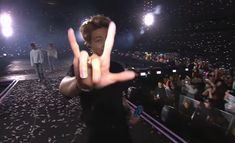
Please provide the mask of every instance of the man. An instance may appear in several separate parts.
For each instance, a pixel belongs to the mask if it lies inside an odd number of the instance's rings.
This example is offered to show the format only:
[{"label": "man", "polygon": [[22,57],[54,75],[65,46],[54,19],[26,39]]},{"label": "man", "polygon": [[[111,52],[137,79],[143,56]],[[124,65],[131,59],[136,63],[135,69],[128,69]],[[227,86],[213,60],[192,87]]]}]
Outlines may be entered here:
[{"label": "man", "polygon": [[124,109],[122,95],[123,86],[122,82],[134,79],[135,75],[134,71],[123,71],[123,68],[117,63],[110,61],[111,51],[113,46],[116,28],[115,24],[108,18],[100,15],[96,15],[87,20],[81,25],[80,30],[87,46],[91,48],[92,53],[91,57],[85,50],[80,52],[73,29],[68,29],[68,39],[74,55],[73,65],[69,71],[67,76],[63,78],[60,84],[60,89],[61,93],[67,96],[74,96],[79,95],[83,109],[83,118],[87,125],[89,132],[88,139],[90,143],[96,142],[111,143],[118,142],[120,143],[131,142],[127,122],[127,114]]},{"label": "man", "polygon": [[56,66],[55,63],[56,65],[56,61],[58,57],[57,50],[53,43],[50,43],[47,48],[47,53],[48,63],[50,70],[50,71],[54,71]]},{"label": "man", "polygon": [[43,54],[41,50],[38,47],[37,48],[35,43],[31,43],[30,45],[32,49],[31,48],[30,55],[30,60],[31,66],[33,66],[34,67],[39,79],[39,81],[41,81],[45,78],[44,76],[42,64],[43,62]]},{"label": "man", "polygon": [[162,81],[158,81],[156,89],[155,88],[154,92],[153,96],[154,94],[155,107],[157,111],[157,114],[160,114],[163,107],[166,103],[167,99],[165,87],[164,88],[163,83]]}]

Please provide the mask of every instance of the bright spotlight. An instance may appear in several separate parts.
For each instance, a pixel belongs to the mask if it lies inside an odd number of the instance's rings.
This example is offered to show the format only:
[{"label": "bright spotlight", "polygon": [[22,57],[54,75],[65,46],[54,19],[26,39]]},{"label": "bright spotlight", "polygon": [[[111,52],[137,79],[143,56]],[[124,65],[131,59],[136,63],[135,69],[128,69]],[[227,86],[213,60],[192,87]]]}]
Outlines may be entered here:
[{"label": "bright spotlight", "polygon": [[145,76],[146,78],[147,74],[146,72],[142,72],[141,71],[140,76]]},{"label": "bright spotlight", "polygon": [[12,22],[11,16],[10,15],[5,13],[6,14],[3,14],[0,16],[0,20],[2,27],[7,27],[11,26]]},{"label": "bright spotlight", "polygon": [[161,74],[161,71],[157,71],[156,74],[159,74],[157,75]]},{"label": "bright spotlight", "polygon": [[176,70],[174,69],[171,71],[174,73],[176,73]]},{"label": "bright spotlight", "polygon": [[13,34],[13,29],[10,27],[3,27],[2,29],[2,33],[4,37],[8,37],[7,38],[12,36]]},{"label": "bright spotlight", "polygon": [[151,13],[149,13],[145,15],[144,18],[144,22],[146,26],[151,26],[154,22],[154,15]]},{"label": "bright spotlight", "polygon": [[187,68],[185,68],[185,71],[189,71],[189,69]]}]

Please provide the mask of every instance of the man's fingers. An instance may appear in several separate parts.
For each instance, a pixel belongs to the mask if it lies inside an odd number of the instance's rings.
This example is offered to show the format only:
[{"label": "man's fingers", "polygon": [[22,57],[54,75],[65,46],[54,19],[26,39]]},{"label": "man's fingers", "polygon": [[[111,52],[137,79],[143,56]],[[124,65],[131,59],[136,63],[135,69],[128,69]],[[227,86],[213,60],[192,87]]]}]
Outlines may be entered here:
[{"label": "man's fingers", "polygon": [[101,77],[101,72],[100,59],[98,58],[93,58],[91,62],[92,68],[92,79],[95,84],[99,82]]},{"label": "man's fingers", "polygon": [[68,33],[68,37],[70,45],[70,46],[72,49],[74,57],[78,58],[80,53],[79,46],[76,40],[75,33],[74,35],[74,30],[71,28],[69,28]]},{"label": "man's fingers", "polygon": [[79,61],[80,63],[79,64],[80,78],[82,78],[83,79],[88,77],[88,60],[89,56],[87,52],[86,51],[82,51],[80,54]]},{"label": "man's fingers", "polygon": [[105,63],[104,62],[105,66],[107,63],[109,66],[110,62],[110,58],[112,49],[114,42],[115,35],[116,31],[116,27],[115,23],[111,21],[109,25],[107,36],[105,42],[103,53],[101,57],[101,58]]},{"label": "man's fingers", "polygon": [[122,71],[124,72],[116,73],[112,73],[112,80],[115,82],[119,82],[131,80],[135,78],[135,72],[131,71]]}]

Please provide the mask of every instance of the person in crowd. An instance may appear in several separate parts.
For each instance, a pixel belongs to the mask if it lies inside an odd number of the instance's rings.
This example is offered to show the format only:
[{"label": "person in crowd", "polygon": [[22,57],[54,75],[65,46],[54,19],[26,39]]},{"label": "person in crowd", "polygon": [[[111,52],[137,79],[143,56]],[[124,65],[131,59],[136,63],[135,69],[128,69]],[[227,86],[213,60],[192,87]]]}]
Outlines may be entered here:
[{"label": "person in crowd", "polygon": [[225,106],[225,111],[232,112],[230,113],[235,113],[235,100],[234,91],[232,90],[227,90],[225,94],[224,99],[226,101]]},{"label": "person in crowd", "polygon": [[54,71],[56,66],[56,60],[58,59],[58,55],[57,50],[53,43],[50,43],[47,48],[47,55],[48,63],[50,70],[50,71]]},{"label": "person in crowd", "polygon": [[157,113],[160,113],[162,109],[162,107],[166,104],[167,100],[166,90],[165,89],[162,81],[158,81],[157,84],[157,86],[153,92],[154,102],[155,100],[155,106]]},{"label": "person in crowd", "polygon": [[213,94],[211,101],[210,99],[211,106],[219,109],[224,110],[224,106],[225,102],[224,100],[225,94],[227,90],[227,87],[224,81],[220,79],[218,79],[218,81],[217,79],[215,83],[216,87],[214,92],[214,96]]},{"label": "person in crowd", "polygon": [[175,87],[173,83],[173,78],[171,75],[168,80],[167,78],[165,83],[164,86],[166,92],[167,100],[168,98],[167,103],[170,105],[174,105],[175,99]]}]

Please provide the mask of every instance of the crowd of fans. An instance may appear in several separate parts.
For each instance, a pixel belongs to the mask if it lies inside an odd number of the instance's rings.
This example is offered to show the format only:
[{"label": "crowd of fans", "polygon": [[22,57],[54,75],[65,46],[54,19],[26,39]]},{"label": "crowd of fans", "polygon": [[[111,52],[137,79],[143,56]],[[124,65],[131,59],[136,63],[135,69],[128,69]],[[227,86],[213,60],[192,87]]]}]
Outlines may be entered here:
[{"label": "crowd of fans", "polygon": [[[192,57],[183,57],[175,53],[168,53],[164,54],[156,52],[140,52],[140,51],[133,53],[122,53],[117,51],[113,51],[123,57],[127,57],[129,56],[135,59],[135,60],[152,62],[151,66],[142,70],[142,75],[140,74],[139,78],[135,81],[133,83],[124,94],[126,95],[128,99],[138,105],[143,105],[145,111],[157,118],[161,118],[161,120],[167,120],[164,118],[171,118],[165,116],[165,110],[171,110],[167,107],[173,108],[175,112],[185,117],[180,120],[186,124],[191,124],[197,120],[197,124],[193,123],[196,131],[203,126],[209,129],[201,133],[206,134],[215,130],[212,134],[218,137],[229,134],[235,136],[233,130],[233,123],[232,118],[235,114],[235,98],[234,94],[235,88],[235,75],[234,68],[224,68],[216,66],[207,60],[201,59],[196,59]],[[180,121],[174,117],[174,125],[180,124]],[[193,132],[192,126],[189,126],[189,132]],[[221,129],[223,131],[221,132],[215,135],[215,132]],[[214,137],[206,137],[210,140]],[[177,129],[182,128],[177,125]],[[138,71],[138,68],[134,69]]]},{"label": "crowd of fans", "polygon": [[[235,99],[232,99],[234,92],[235,88],[235,84],[234,75],[235,77],[234,69],[230,68],[227,69],[223,68],[218,68],[212,65],[209,61],[201,59],[190,59],[190,57],[181,57],[175,53],[169,53],[163,54],[155,52],[153,53],[144,52],[140,52],[130,53],[131,52],[122,53],[115,51],[121,56],[126,57],[131,56],[133,59],[147,61],[154,63],[161,66],[160,68],[172,67],[176,68],[183,67],[187,67],[188,73],[177,72],[170,74],[163,74],[160,79],[156,82],[156,93],[159,89],[164,88],[164,92],[160,91],[164,96],[169,97],[176,96],[172,93],[178,92],[194,99],[208,103],[211,107],[215,107],[219,109],[224,110],[225,105],[226,101],[230,104]],[[225,106],[235,109],[235,105],[231,106]],[[155,92],[153,96],[156,96]]]}]

